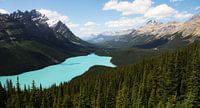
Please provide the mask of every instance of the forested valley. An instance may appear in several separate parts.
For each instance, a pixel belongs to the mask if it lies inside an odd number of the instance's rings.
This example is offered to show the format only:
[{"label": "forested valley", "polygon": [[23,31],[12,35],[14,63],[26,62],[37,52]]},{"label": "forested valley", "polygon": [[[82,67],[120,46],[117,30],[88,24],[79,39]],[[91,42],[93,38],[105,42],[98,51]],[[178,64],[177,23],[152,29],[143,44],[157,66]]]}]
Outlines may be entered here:
[{"label": "forested valley", "polygon": [[7,84],[5,85],[0,84],[0,107],[3,108],[116,108],[184,108],[194,108],[200,107],[200,44],[193,44],[185,48],[179,49],[174,52],[169,52],[147,59],[141,60],[141,61],[131,65],[122,66],[114,68],[99,66],[92,67],[91,69],[81,76],[74,78],[71,82],[62,83],[58,86],[54,85],[49,88],[42,88],[42,84],[38,89],[35,85],[34,80],[32,86],[24,86],[24,88],[20,88],[19,78],[17,82],[7,81]]}]

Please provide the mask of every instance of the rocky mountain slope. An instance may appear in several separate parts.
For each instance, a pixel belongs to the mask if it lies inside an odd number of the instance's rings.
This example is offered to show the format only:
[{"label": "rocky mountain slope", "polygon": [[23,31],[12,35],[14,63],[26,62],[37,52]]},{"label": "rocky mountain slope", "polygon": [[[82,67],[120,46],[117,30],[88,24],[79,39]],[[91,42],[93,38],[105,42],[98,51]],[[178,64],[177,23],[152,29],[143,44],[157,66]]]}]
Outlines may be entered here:
[{"label": "rocky mountain slope", "polygon": [[[121,47],[125,48],[130,47],[149,48],[170,48],[177,44],[177,46],[180,46],[192,43],[199,40],[200,34],[200,14],[198,14],[194,16],[189,20],[185,22],[178,22],[160,23],[153,20],[148,21],[147,24],[137,29],[129,30],[130,32],[125,33],[127,32],[121,31],[124,33],[119,33],[124,35],[103,35],[101,34],[97,36],[92,39],[88,40],[89,42],[94,43],[100,46],[115,48],[121,48]],[[96,40],[101,40],[99,41],[94,41]]]},{"label": "rocky mountain slope", "polygon": [[0,14],[0,61],[1,59],[0,66],[0,75],[10,75],[22,73],[30,70],[37,69],[53,64],[58,63],[64,60],[68,57],[73,56],[87,54],[93,49],[92,45],[88,43],[83,41],[79,38],[74,35],[66,25],[59,21],[58,23],[51,27],[47,24],[48,18],[35,10],[27,11],[23,12],[19,11],[9,14]]},{"label": "rocky mountain slope", "polygon": [[[135,32],[135,30],[131,29],[130,30],[126,30],[115,32],[105,32],[98,35],[93,36],[93,38],[87,40],[88,42],[96,44],[102,46],[111,47],[112,49],[112,46],[116,46],[121,47],[123,42],[126,42],[128,38],[131,34]],[[121,44],[118,44],[119,43]]]}]

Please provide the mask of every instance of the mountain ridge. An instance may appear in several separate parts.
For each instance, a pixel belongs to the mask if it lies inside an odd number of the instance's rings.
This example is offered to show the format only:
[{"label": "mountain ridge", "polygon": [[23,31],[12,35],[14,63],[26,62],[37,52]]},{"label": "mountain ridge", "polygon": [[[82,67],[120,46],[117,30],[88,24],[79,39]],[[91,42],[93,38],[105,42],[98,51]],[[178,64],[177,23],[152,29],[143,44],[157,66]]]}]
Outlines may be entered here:
[{"label": "mountain ridge", "polygon": [[[143,26],[137,29],[132,29],[132,30],[131,34],[127,33],[128,34],[124,33],[124,35],[112,35],[112,38],[108,38],[108,36],[106,35],[101,35],[101,34],[91,39],[87,41],[100,46],[116,48],[120,48],[120,46],[127,47],[134,47],[143,45],[162,39],[167,39],[168,41],[172,41],[177,35],[181,34],[180,39],[180,41],[186,41],[189,43],[187,44],[192,43],[200,37],[200,30],[199,32],[200,26],[199,27],[200,19],[200,14],[197,14],[187,21],[183,22],[176,22],[160,23],[154,20],[151,20],[147,21],[146,25]],[[162,47],[162,43],[161,45],[154,45],[156,46],[151,48]],[[99,40],[101,41],[94,41],[96,40],[100,39]]]},{"label": "mountain ridge", "polygon": [[67,58],[73,56],[83,55],[88,54],[94,50],[94,46],[82,40],[73,34],[69,28],[65,24],[60,21],[58,23],[62,24],[64,28],[56,27],[50,28],[48,24],[47,25],[48,18],[44,15],[35,10],[27,11],[23,12],[19,10],[10,14],[0,14],[0,58],[1,60],[0,75],[11,75],[18,74],[32,70],[43,68],[43,67],[61,62]]}]

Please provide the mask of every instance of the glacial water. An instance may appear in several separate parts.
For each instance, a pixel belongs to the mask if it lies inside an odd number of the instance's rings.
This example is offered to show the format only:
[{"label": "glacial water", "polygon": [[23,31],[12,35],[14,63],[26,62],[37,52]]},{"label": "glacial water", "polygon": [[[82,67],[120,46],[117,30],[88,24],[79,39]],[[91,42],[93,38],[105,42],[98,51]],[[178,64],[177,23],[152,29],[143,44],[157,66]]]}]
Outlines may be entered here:
[{"label": "glacial water", "polygon": [[16,84],[17,80],[17,76],[19,78],[20,86],[23,87],[24,87],[24,85],[28,86],[29,85],[31,86],[34,79],[35,83],[35,84],[38,88],[40,85],[40,83],[43,87],[47,88],[54,84],[58,85],[59,84],[62,82],[66,82],[71,80],[73,78],[82,74],[88,70],[91,67],[95,65],[100,65],[112,67],[116,67],[110,62],[111,58],[111,57],[104,56],[100,56],[93,54],[89,54],[91,55],[84,56],[72,57],[67,59],[63,62],[62,63],[50,66],[47,67],[42,69],[28,72],[19,75],[9,76],[4,76],[0,77],[0,81],[3,85],[6,84],[6,80],[12,80],[13,84]]}]

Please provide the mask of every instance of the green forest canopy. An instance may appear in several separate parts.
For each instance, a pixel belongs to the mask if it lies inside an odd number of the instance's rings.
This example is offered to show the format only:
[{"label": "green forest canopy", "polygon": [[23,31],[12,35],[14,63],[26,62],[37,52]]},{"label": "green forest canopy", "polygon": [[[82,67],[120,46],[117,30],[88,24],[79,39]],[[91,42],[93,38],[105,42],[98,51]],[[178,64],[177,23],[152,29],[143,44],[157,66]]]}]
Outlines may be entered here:
[{"label": "green forest canopy", "polygon": [[71,107],[80,108],[149,108],[181,108],[200,107],[200,44],[194,44],[185,48],[176,50],[175,52],[168,52],[155,57],[143,60],[135,64],[117,67],[118,68],[113,68],[98,66],[92,68],[82,76],[76,78],[69,82],[67,82],[58,86],[53,86],[47,89],[43,89],[41,84],[41,88],[35,88],[34,80],[31,87],[24,87],[22,92],[20,85],[18,80],[16,87],[15,87],[12,81],[7,81],[7,84],[4,86],[0,84],[0,106],[8,108],[73,108]]}]

